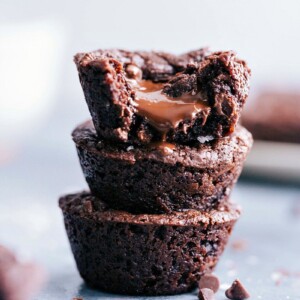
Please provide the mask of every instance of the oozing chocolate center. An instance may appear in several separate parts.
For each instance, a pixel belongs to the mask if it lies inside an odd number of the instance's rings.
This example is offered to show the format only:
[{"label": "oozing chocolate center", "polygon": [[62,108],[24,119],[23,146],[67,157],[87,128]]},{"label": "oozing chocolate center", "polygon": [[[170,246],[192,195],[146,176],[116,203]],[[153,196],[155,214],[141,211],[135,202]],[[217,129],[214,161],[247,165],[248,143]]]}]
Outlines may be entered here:
[{"label": "oozing chocolate center", "polygon": [[135,100],[138,104],[137,109],[137,113],[142,116],[147,118],[150,124],[160,131],[165,132],[172,128],[176,128],[181,121],[193,119],[199,111],[208,109],[208,104],[202,100],[199,94],[194,95],[186,94],[176,98],[170,97],[162,92],[163,86],[165,84],[159,83],[155,83],[150,80],[140,80],[130,79],[130,82],[135,90]]}]

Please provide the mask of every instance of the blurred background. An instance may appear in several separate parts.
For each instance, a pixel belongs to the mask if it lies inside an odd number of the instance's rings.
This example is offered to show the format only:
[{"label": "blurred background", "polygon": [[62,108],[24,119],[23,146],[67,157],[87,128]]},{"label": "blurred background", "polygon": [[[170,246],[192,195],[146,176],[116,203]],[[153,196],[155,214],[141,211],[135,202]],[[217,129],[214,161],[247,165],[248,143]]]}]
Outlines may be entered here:
[{"label": "blurred background", "polygon": [[[253,212],[261,211],[253,207],[249,193],[258,201],[265,199],[268,207],[272,198],[276,198],[275,203],[286,201],[286,208],[278,209],[278,214],[287,212],[300,202],[299,184],[300,180],[300,146],[296,143],[300,136],[300,97],[300,52],[299,19],[300,4],[298,0],[271,0],[259,1],[229,0],[225,1],[199,0],[103,1],[74,1],[0,0],[0,241],[11,247],[24,257],[33,257],[45,264],[52,274],[62,274],[53,261],[70,266],[70,273],[74,274],[74,266],[62,228],[61,217],[57,207],[57,198],[60,194],[82,190],[86,187],[70,135],[71,130],[79,123],[90,117],[86,106],[75,66],[72,60],[75,53],[103,48],[115,47],[128,49],[161,50],[179,53],[208,45],[212,50],[235,50],[239,56],[247,61],[252,70],[251,94],[248,106],[257,101],[265,102],[261,95],[274,93],[283,106],[286,93],[293,99],[293,118],[289,117],[289,112],[284,112],[284,119],[295,120],[291,126],[280,126],[294,132],[295,139],[280,141],[276,138],[260,137],[249,158],[242,182],[238,186],[234,195],[249,211],[244,220],[253,221]],[[264,128],[260,121],[255,120],[259,132]],[[272,119],[276,124],[281,122],[281,116]],[[260,110],[259,106],[251,110],[253,115]],[[240,227],[248,230],[249,222]],[[47,260],[40,253],[47,253]],[[273,184],[274,179],[282,185]],[[278,105],[275,111],[282,111]],[[261,217],[262,224],[266,218]]]},{"label": "blurred background", "polygon": [[[169,51],[179,53],[204,46],[210,46],[212,50],[232,49],[248,62],[253,72],[252,80],[251,99],[264,90],[275,90],[297,93],[299,89],[300,67],[300,41],[299,36],[300,20],[298,14],[300,7],[299,1],[239,1],[190,1],[186,3],[182,1],[117,1],[113,0],[104,2],[92,1],[85,3],[78,1],[11,1],[1,0],[0,5],[0,123],[1,165],[7,166],[17,160],[25,161],[34,158],[35,163],[38,157],[53,159],[53,167],[59,167],[69,159],[72,166],[76,160],[70,137],[70,131],[75,125],[88,118],[89,115],[72,58],[76,52],[105,48],[118,47],[130,49],[152,49]],[[61,186],[57,187],[57,191],[75,181],[65,176]],[[49,176],[38,177],[42,180]]]}]

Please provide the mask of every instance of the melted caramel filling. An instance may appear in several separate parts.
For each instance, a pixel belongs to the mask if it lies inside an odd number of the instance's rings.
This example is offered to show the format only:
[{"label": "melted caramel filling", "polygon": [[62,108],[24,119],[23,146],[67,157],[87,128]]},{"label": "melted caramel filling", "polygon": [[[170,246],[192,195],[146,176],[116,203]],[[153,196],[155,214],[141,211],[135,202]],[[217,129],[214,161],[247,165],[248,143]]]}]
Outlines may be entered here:
[{"label": "melted caramel filling", "polygon": [[138,105],[137,108],[137,113],[142,116],[147,118],[150,124],[160,131],[166,133],[169,129],[177,127],[180,122],[184,120],[192,120],[198,112],[208,108],[207,104],[197,93],[196,95],[186,94],[182,96],[174,98],[162,93],[163,85],[162,83],[155,83],[149,80],[141,80],[137,81],[130,78],[130,82],[134,87],[136,95],[135,99]]}]

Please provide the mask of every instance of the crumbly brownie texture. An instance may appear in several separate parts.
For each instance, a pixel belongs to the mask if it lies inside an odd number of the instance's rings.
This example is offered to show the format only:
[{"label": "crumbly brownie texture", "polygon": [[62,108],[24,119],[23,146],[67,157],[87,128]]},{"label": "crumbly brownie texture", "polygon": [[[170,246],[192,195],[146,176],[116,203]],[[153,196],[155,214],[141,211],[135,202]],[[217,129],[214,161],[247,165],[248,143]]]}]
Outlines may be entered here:
[{"label": "crumbly brownie texture", "polygon": [[[77,66],[80,80],[91,115],[98,135],[105,139],[114,140],[138,144],[143,144],[164,139],[169,142],[192,145],[204,139],[211,139],[215,137],[222,137],[232,133],[238,120],[242,108],[248,95],[250,71],[245,62],[238,59],[232,51],[210,53],[207,49],[201,49],[176,56],[168,53],[158,52],[132,52],[120,50],[100,50],[88,53],[80,53],[75,56],[74,60]],[[138,67],[141,71],[143,79],[158,82],[165,82],[163,92],[167,95],[175,98],[184,95],[200,95],[209,109],[201,110],[190,118],[184,118],[166,132],[161,132],[145,117],[138,114],[138,107],[136,91],[128,79],[132,74],[126,70],[132,66]]]},{"label": "crumbly brownie texture", "polygon": [[45,277],[44,271],[38,266],[34,264],[30,263],[23,264],[18,261],[13,253],[4,246],[0,245],[0,300],[27,300],[31,299],[34,294],[40,289],[44,281]]},{"label": "crumbly brownie texture", "polygon": [[249,129],[253,134],[254,139],[284,142],[300,143],[300,94],[287,93],[281,92],[270,92],[266,91],[250,101],[245,110],[242,119],[243,125]]},{"label": "crumbly brownie texture", "polygon": [[231,190],[241,171],[243,163],[252,144],[251,134],[245,129],[240,126],[231,136],[206,144],[202,144],[195,148],[182,145],[173,145],[174,149],[165,148],[171,150],[167,154],[157,146],[153,147],[128,147],[124,144],[115,145],[99,139],[91,122],[89,121],[75,128],[73,135],[83,172],[92,193],[108,203],[112,208],[125,210],[134,213],[167,213],[188,209],[210,210],[224,204],[230,195]]},{"label": "crumbly brownie texture", "polygon": [[110,210],[106,204],[88,193],[84,192],[60,198],[59,203],[64,215],[65,226],[71,246],[80,274],[89,286],[114,293],[138,295],[160,295],[186,292],[196,287],[201,275],[214,268],[220,255],[223,251],[233,227],[240,214],[239,208],[231,206],[219,211],[213,210],[209,213],[190,210],[164,215],[133,215],[127,212]]}]

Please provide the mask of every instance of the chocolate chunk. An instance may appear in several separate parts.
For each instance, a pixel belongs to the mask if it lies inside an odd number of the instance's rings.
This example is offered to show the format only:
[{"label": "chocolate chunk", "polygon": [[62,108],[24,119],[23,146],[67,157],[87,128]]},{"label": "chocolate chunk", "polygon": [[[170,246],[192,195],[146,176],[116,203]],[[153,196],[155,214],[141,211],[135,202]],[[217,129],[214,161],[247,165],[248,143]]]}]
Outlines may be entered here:
[{"label": "chocolate chunk", "polygon": [[214,294],[215,293],[219,290],[220,283],[218,277],[213,274],[205,274],[205,275],[201,277],[199,283],[198,282],[199,289],[204,289],[204,288],[208,289],[213,290]]},{"label": "chocolate chunk", "polygon": [[180,144],[196,145],[207,136],[214,138],[223,137],[232,133],[236,125],[248,94],[249,86],[250,71],[245,62],[238,59],[234,53],[229,51],[211,53],[206,49],[201,49],[177,56],[160,52],[130,52],[122,50],[100,50],[83,54],[77,54],[74,59],[78,69],[80,79],[85,96],[98,136],[107,140],[139,144],[146,144],[161,141]]},{"label": "chocolate chunk", "polygon": [[243,285],[242,284],[237,278],[232,284],[232,285],[230,288],[226,290],[225,294],[227,298],[234,300],[242,300],[246,299],[250,297],[250,295]]},{"label": "chocolate chunk", "polygon": [[215,299],[214,292],[214,291],[208,288],[202,288],[204,289],[200,289],[198,295],[199,300],[213,300]]}]

